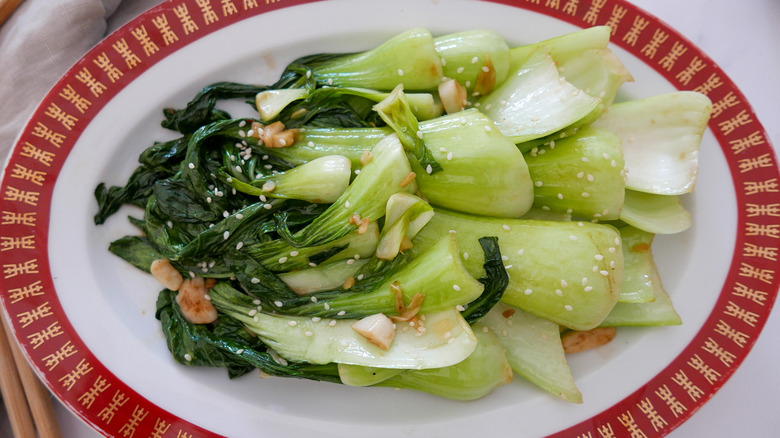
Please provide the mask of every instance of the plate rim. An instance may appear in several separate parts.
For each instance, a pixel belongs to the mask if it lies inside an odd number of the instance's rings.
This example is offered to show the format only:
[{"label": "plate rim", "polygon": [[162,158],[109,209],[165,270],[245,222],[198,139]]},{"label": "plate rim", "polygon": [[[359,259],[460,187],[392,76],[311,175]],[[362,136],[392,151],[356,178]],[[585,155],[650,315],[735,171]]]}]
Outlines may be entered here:
[{"label": "plate rim", "polygon": [[[0,193],[0,253],[4,254],[0,286],[3,316],[33,368],[54,394],[81,419],[105,436],[140,434],[160,437],[178,430],[177,436],[219,436],[168,412],[134,391],[100,363],[73,329],[58,300],[50,272],[47,247],[50,207],[54,184],[68,154],[89,122],[111,98],[152,65],[184,46],[233,23],[269,11],[323,0],[165,0],[108,35],[76,62],[49,91],[18,136],[5,163]],[[776,248],[780,227],[771,219],[780,216],[779,171],[771,141],[744,95],[712,59],[670,25],[625,0],[484,0],[540,13],[581,27],[608,24],[613,30],[611,42],[633,54],[679,89],[696,89],[709,95],[716,107],[709,125],[726,158],[737,198],[737,236],[729,272],[711,314],[685,349],[657,375],[611,407],[550,437],[664,436],[688,419],[721,388],[750,352],[773,307],[780,281],[776,276],[780,263],[775,255],[756,255],[756,248]],[[236,7],[223,10],[225,2]]]}]

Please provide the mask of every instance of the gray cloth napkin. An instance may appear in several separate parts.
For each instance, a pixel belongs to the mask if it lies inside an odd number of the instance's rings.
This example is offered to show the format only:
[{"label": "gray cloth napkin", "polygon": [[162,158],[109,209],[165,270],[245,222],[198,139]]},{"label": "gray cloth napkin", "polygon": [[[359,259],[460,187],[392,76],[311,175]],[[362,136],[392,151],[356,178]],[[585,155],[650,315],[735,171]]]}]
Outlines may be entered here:
[{"label": "gray cloth napkin", "polygon": [[0,29],[0,159],[3,163],[17,136],[31,114],[50,88],[70,66],[107,34],[147,9],[161,2],[160,0],[26,0]]}]

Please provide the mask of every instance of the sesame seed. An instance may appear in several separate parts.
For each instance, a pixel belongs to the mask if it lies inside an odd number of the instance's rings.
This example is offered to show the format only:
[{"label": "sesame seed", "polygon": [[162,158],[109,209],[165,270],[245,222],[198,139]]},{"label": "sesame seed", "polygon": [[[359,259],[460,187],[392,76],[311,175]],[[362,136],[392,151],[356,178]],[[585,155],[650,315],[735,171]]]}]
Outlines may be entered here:
[{"label": "sesame seed", "polygon": [[255,299],[252,301],[254,305],[260,305],[261,303],[262,302],[258,299]]},{"label": "sesame seed", "polygon": [[336,320],[331,320],[328,325],[331,327],[334,327],[336,324],[337,323]]},{"label": "sesame seed", "polygon": [[228,211],[223,211],[223,217],[227,218],[230,215]]},{"label": "sesame seed", "polygon": [[583,162],[589,162],[589,158],[587,157],[582,157],[581,160]]},{"label": "sesame seed", "polygon": [[277,307],[282,307],[283,305],[283,303],[281,301],[277,300],[278,301],[274,301],[274,305]]},{"label": "sesame seed", "polygon": [[355,263],[355,260],[353,259],[348,259],[346,262],[347,265],[350,265]]},{"label": "sesame seed", "polygon": [[240,137],[246,137],[247,134],[246,133],[244,130],[239,130],[238,133]]},{"label": "sesame seed", "polygon": [[568,311],[572,311],[573,309],[573,307],[572,306],[568,304],[563,307]]},{"label": "sesame seed", "polygon": [[397,73],[399,76],[403,76],[404,74],[404,70],[399,68],[397,71]]},{"label": "sesame seed", "polygon": [[287,262],[288,258],[285,256],[282,257],[278,259],[278,261],[279,264],[283,264]]},{"label": "sesame seed", "polygon": [[316,267],[317,265],[316,263],[310,262],[309,261],[308,266],[312,267]]},{"label": "sesame seed", "polygon": [[594,258],[599,261],[600,261],[604,259],[604,256],[600,254],[596,254],[595,256],[594,254]]},{"label": "sesame seed", "polygon": [[236,250],[240,250],[243,246],[245,244],[241,241],[239,242],[238,242],[236,246]]},{"label": "sesame seed", "polygon": [[246,126],[246,122],[247,121],[243,120],[237,125],[242,128]]},{"label": "sesame seed", "polygon": [[529,288],[527,289],[525,289],[524,294],[527,295],[531,295],[533,292],[533,290]]},{"label": "sesame seed", "polygon": [[318,301],[318,300],[316,296],[312,296],[310,299],[313,303],[317,303]]},{"label": "sesame seed", "polygon": [[329,85],[333,85],[333,80],[334,79],[330,78],[327,80],[327,84]]},{"label": "sesame seed", "polygon": [[240,213],[238,213],[235,215],[236,219],[242,220],[244,217],[244,215]]},{"label": "sesame seed", "polygon": [[504,266],[505,270],[508,270],[513,268],[513,265],[509,264],[511,265],[506,265]]},{"label": "sesame seed", "polygon": [[534,183],[536,187],[541,187],[543,186],[543,182],[541,181],[537,181]]},{"label": "sesame seed", "polygon": [[206,301],[211,301],[211,296],[209,294],[205,294],[204,297],[204,299],[208,300]]},{"label": "sesame seed", "polygon": [[587,175],[587,179],[589,182],[593,182],[595,179],[595,177],[591,174],[589,174]]},{"label": "sesame seed", "polygon": [[564,199],[564,195],[562,193],[558,193],[557,196],[557,197],[559,200],[563,200]]},{"label": "sesame seed", "polygon": [[586,286],[584,289],[585,292],[589,292],[593,290],[593,287],[591,286]]},{"label": "sesame seed", "polygon": [[509,259],[509,257],[505,255],[502,255],[501,257],[503,261],[508,261]]},{"label": "sesame seed", "polygon": [[609,274],[609,272],[605,270],[602,270],[598,272],[603,276],[608,276]]},{"label": "sesame seed", "polygon": [[272,204],[265,204],[264,203],[263,208],[268,210],[272,209]]},{"label": "sesame seed", "polygon": [[614,240],[614,242],[616,246],[620,246],[622,242],[621,243],[621,239],[619,237],[615,237]]},{"label": "sesame seed", "polygon": [[264,195],[259,195],[259,199],[263,202],[267,202],[267,197]]},{"label": "sesame seed", "polygon": [[563,296],[563,291],[560,289],[556,289],[555,292],[555,294],[559,296]]},{"label": "sesame seed", "polygon": [[597,272],[599,269],[599,267],[595,265],[592,268],[592,272]]},{"label": "sesame seed", "polygon": [[244,353],[245,350],[244,349],[240,349],[236,351],[236,354],[240,354],[239,355]]},{"label": "sesame seed", "polygon": [[190,277],[190,278],[194,278],[195,277],[195,273],[191,271],[188,272],[190,273],[188,273]]},{"label": "sesame seed", "polygon": [[432,174],[432,170],[433,170],[431,165],[429,165],[431,164],[427,165],[425,169],[427,174]]},{"label": "sesame seed", "polygon": [[485,125],[484,128],[485,131],[490,132],[492,131],[492,127],[489,125]]},{"label": "sesame seed", "polygon": [[489,67],[487,66],[483,66],[481,70],[486,73],[490,71]]},{"label": "sesame seed", "polygon": [[230,234],[230,232],[228,231],[224,231],[223,235],[223,239],[226,240],[229,238]]},{"label": "sesame seed", "polygon": [[576,177],[580,179],[584,177],[584,172],[581,171],[576,174]]},{"label": "sesame seed", "polygon": [[330,310],[330,304],[326,302],[326,303],[323,304],[324,309],[326,310]]},{"label": "sesame seed", "polygon": [[464,69],[464,67],[460,66],[462,67],[458,67],[456,70],[457,73],[463,73]]},{"label": "sesame seed", "polygon": [[461,312],[465,310],[465,308],[464,306],[459,304],[460,305],[456,305],[455,308],[457,311]]},{"label": "sesame seed", "polygon": [[315,145],[316,144],[312,141],[309,141],[307,144],[308,147],[314,147]]},{"label": "sesame seed", "polygon": [[312,71],[311,70],[307,70],[306,75],[307,78],[310,78],[312,74]]},{"label": "sesame seed", "polygon": [[190,361],[192,360],[192,356],[188,353],[187,352],[184,356],[185,360],[189,362]]},{"label": "sesame seed", "polygon": [[590,196],[591,195],[587,192],[582,192],[582,197],[585,198],[589,198]]},{"label": "sesame seed", "polygon": [[321,321],[321,318],[316,316],[311,318],[312,322],[316,322],[314,323]]},{"label": "sesame seed", "polygon": [[609,247],[608,250],[610,253],[614,253],[616,252],[616,248],[614,247]]},{"label": "sesame seed", "polygon": [[452,287],[453,289],[453,290],[457,291],[461,291],[461,287],[459,285],[455,284],[454,283]]},{"label": "sesame seed", "polygon": [[263,166],[265,169],[272,169],[273,166],[269,164],[267,164]]},{"label": "sesame seed", "polygon": [[293,327],[297,325],[297,321],[289,321],[288,324],[289,326]]},{"label": "sesame seed", "polygon": [[616,266],[616,262],[617,261],[614,260],[610,261],[610,266],[611,268],[615,268]]},{"label": "sesame seed", "polygon": [[312,335],[314,334],[310,331],[305,331],[304,335],[308,337],[314,336]]},{"label": "sesame seed", "polygon": [[206,199],[207,203],[211,203],[212,202],[212,198],[211,197],[207,197]]},{"label": "sesame seed", "polygon": [[346,313],[347,312],[343,310],[341,311],[340,311],[336,314],[339,316],[344,316]]},{"label": "sesame seed", "polygon": [[473,64],[475,64],[479,61],[479,57],[478,56],[474,56],[471,60],[472,65]]},{"label": "sesame seed", "polygon": [[568,286],[568,282],[564,279],[561,279],[561,286],[565,288],[566,287]]},{"label": "sesame seed", "polygon": [[509,225],[505,224],[504,225],[503,223],[502,228],[507,231],[511,230],[511,227]]},{"label": "sesame seed", "polygon": [[350,208],[351,204],[349,200],[345,201],[345,204],[344,204],[346,208]]},{"label": "sesame seed", "polygon": [[250,316],[253,316],[257,314],[258,313],[256,309],[253,309],[248,312],[249,317]]},{"label": "sesame seed", "polygon": [[451,152],[449,152],[446,157],[448,161],[451,161],[453,158],[453,153]]},{"label": "sesame seed", "polygon": [[610,163],[611,167],[617,167],[617,162],[614,160],[613,159]]},{"label": "sesame seed", "polygon": [[194,163],[189,163],[188,166],[190,169],[194,169],[195,167]]},{"label": "sesame seed", "polygon": [[359,281],[363,279],[364,278],[364,274],[360,274],[358,275],[357,275],[356,279]]}]

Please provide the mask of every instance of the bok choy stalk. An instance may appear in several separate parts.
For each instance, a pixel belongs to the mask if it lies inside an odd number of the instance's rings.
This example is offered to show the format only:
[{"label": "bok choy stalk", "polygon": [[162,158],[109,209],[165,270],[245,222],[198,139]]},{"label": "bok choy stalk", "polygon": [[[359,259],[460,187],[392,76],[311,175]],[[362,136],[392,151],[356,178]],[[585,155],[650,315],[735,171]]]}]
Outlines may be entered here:
[{"label": "bok choy stalk", "polygon": [[392,260],[404,249],[410,249],[412,245],[412,240],[416,235],[428,222],[433,215],[433,209],[428,203],[416,196],[406,193],[396,193],[389,198],[386,208],[385,221],[376,253],[376,257],[383,260]]},{"label": "bok choy stalk", "polygon": [[598,326],[615,305],[622,283],[623,260],[619,233],[611,226],[591,223],[555,222],[477,217],[436,208],[434,217],[415,239],[415,251],[424,251],[452,230],[456,231],[466,268],[475,276],[480,275],[484,258],[477,244],[477,238],[486,235],[498,236],[499,244],[509,276],[509,284],[502,301],[575,330],[587,330]]},{"label": "bok choy stalk", "polygon": [[623,64],[611,50],[606,49],[591,49],[570,57],[563,62],[558,62],[558,69],[561,75],[575,87],[600,100],[599,105],[587,116],[576,124],[581,125],[587,124],[597,119],[613,102],[622,83],[633,81],[633,77]]},{"label": "bok choy stalk", "polygon": [[369,260],[367,259],[357,260],[351,264],[347,264],[342,261],[335,261],[322,264],[315,267],[294,271],[279,274],[278,277],[291,289],[298,295],[307,295],[316,292],[332,290],[337,289],[343,285],[347,279],[354,276]]},{"label": "bok choy stalk", "polygon": [[[277,119],[284,109],[293,102],[304,99],[306,100],[296,105],[291,110],[291,118],[297,118],[292,115],[296,112],[300,114],[305,114],[324,99],[333,99],[353,96],[377,103],[388,97],[390,93],[362,88],[341,88],[327,87],[309,91],[305,89],[266,90],[256,95],[256,105],[262,121],[267,122]],[[429,93],[410,93],[406,95],[411,110],[418,119],[425,120],[440,116],[443,111],[442,105],[434,99],[433,95]]]},{"label": "bok choy stalk", "polygon": [[[678,325],[682,324],[682,320],[674,308],[670,298],[664,288],[654,261],[651,247],[654,235],[631,227],[625,227],[620,230],[624,240],[625,268],[625,282],[624,291],[621,295],[623,301],[634,301],[618,303],[601,325],[606,326],[657,326]],[[646,299],[650,296],[654,297],[654,301]]]},{"label": "bok choy stalk", "polygon": [[353,258],[362,258],[371,257],[375,252],[379,239],[379,229],[377,223],[371,223],[363,234],[355,231],[341,238],[325,244],[301,248],[295,248],[282,239],[248,246],[245,251],[252,258],[259,262],[262,266],[271,271],[278,272],[302,269],[313,264],[317,265],[324,262],[332,262]]},{"label": "bok choy stalk", "polygon": [[474,400],[485,396],[491,392],[497,387],[512,381],[512,369],[507,361],[504,349],[492,333],[486,333],[481,330],[481,326],[477,325],[474,330],[478,343],[476,349],[464,360],[448,367],[415,371],[406,371],[379,382],[378,386],[412,389],[426,392],[439,396],[456,400]]},{"label": "bok choy stalk", "polygon": [[481,322],[499,337],[497,338],[507,351],[507,357],[514,371],[542,389],[564,400],[575,403],[582,403],[582,395],[577,386],[565,356],[558,325],[545,319],[537,317],[520,309],[499,303]]},{"label": "bok choy stalk", "polygon": [[504,39],[494,31],[486,30],[474,30],[444,35],[434,39],[435,48],[442,61],[444,76],[454,79],[465,85],[466,89],[483,95],[489,93],[506,79],[509,71],[509,49]]},{"label": "bok choy stalk", "polygon": [[614,105],[599,119],[594,123],[595,127],[611,131],[620,137],[625,157],[627,174],[626,187],[632,190],[663,195],[680,195],[693,190],[698,170],[698,153],[703,133],[707,126],[712,106],[710,100],[704,95],[696,92],[682,91],[633,101],[623,102]]},{"label": "bok choy stalk", "polygon": [[429,174],[443,170],[441,166],[433,156],[423,140],[422,132],[419,128],[418,122],[411,110],[404,94],[402,86],[397,86],[387,98],[375,105],[374,109],[390,128],[394,130],[405,149],[416,159],[411,161],[413,166],[418,171],[423,169]]},{"label": "bok choy stalk", "polygon": [[678,196],[664,195],[657,195],[629,190],[626,190],[625,203],[620,215],[622,221],[647,232],[657,234],[672,234],[681,232],[690,228],[692,221],[691,215],[682,205]]},{"label": "bok choy stalk", "polygon": [[337,57],[315,66],[312,73],[318,83],[343,87],[359,87],[380,90],[392,90],[396,85],[403,84],[406,90],[423,91],[436,89],[442,78],[442,68],[440,59],[435,49],[433,37],[427,29],[415,28],[402,33],[388,40],[380,46],[365,52]]},{"label": "bok choy stalk", "polygon": [[619,140],[616,136],[607,131],[591,129],[579,130],[576,135],[552,142],[547,146],[533,149],[526,157],[534,184],[535,206],[539,208],[568,213],[576,217],[592,218],[602,220],[610,220],[618,218],[623,207],[625,193],[623,172],[624,162]]},{"label": "bok choy stalk", "polygon": [[412,172],[401,144],[395,135],[390,135],[380,142],[371,150],[372,161],[366,165],[345,192],[321,215],[304,228],[292,234],[288,233],[284,236],[286,241],[297,248],[326,244],[344,236],[358,228],[351,219],[355,215],[373,222],[382,217],[387,201],[392,194],[400,192],[414,192],[417,186],[413,181],[405,184],[405,178]]},{"label": "bok choy stalk", "polygon": [[219,283],[211,290],[212,301],[219,311],[242,322],[249,330],[259,336],[262,341],[287,360],[308,362],[314,364],[341,363],[386,368],[421,369],[444,367],[457,363],[469,356],[476,347],[477,342],[469,326],[456,310],[452,309],[426,315],[426,326],[430,328],[421,334],[413,327],[403,323],[398,327],[394,341],[389,350],[385,351],[376,346],[352,329],[355,319],[329,320],[306,317],[270,314],[257,311],[250,298],[245,295],[230,292],[231,287],[224,283]]},{"label": "bok choy stalk", "polygon": [[518,47],[510,49],[510,61],[512,70],[519,67],[523,64],[537,51],[541,49],[548,52],[553,58],[558,65],[562,64],[588,50],[597,49],[606,49],[609,43],[611,32],[610,26],[596,26],[590,28],[563,35],[532,44]]},{"label": "bok choy stalk", "polygon": [[156,316],[161,322],[163,334],[166,338],[168,348],[176,361],[183,365],[198,366],[226,367],[231,378],[241,376],[256,368],[269,375],[335,382],[340,382],[335,364],[318,365],[306,363],[292,363],[281,365],[267,350],[266,346],[246,330],[240,322],[224,314],[212,325],[193,324],[185,319],[175,301],[176,291],[164,290],[158,295]]},{"label": "bok choy stalk", "polygon": [[[402,298],[405,303],[411,302],[417,293],[425,296],[420,308],[420,313],[436,312],[472,302],[482,294],[485,286],[470,275],[463,264],[455,237],[445,235],[439,242],[433,245],[400,268],[386,273],[377,286],[368,291],[338,291],[319,293],[311,296],[315,299],[304,298],[286,301],[278,310],[287,314],[336,318],[360,318],[378,313],[389,315],[398,314],[398,300]],[[356,286],[360,285],[361,280],[356,280]],[[365,266],[360,272],[365,272]]]},{"label": "bok choy stalk", "polygon": [[494,91],[478,101],[488,117],[494,120],[501,132],[517,144],[549,135],[577,122],[586,116],[597,107],[600,101],[577,88],[561,77],[552,58],[544,51],[536,52],[521,66],[512,70],[507,80]]},{"label": "bok choy stalk", "polygon": [[333,203],[343,194],[349,184],[351,175],[351,163],[348,158],[337,155],[331,155],[318,158],[287,171],[269,175],[253,180],[249,183],[241,181],[236,178],[227,178],[228,182],[238,191],[250,195],[284,199],[297,199],[315,203]]},{"label": "bok choy stalk", "polygon": [[[299,165],[320,157],[330,155],[340,155],[351,159],[352,169],[360,169],[362,165],[361,160],[362,154],[376,146],[381,140],[394,132],[389,128],[313,128],[307,127],[299,130],[298,139],[292,147],[278,148],[268,152],[294,165]],[[421,123],[421,129],[425,129],[425,123]]]}]

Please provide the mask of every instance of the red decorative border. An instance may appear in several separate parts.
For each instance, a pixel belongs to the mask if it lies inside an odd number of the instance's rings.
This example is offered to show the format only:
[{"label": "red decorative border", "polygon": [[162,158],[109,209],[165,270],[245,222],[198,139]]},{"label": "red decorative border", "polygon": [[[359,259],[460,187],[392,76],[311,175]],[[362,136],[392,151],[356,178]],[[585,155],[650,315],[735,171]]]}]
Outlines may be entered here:
[{"label": "red decorative border", "polygon": [[[52,194],[57,176],[74,144],[92,119],[112,97],[145,70],[178,49],[206,35],[241,20],[267,11],[318,0],[168,0],[119,29],[86,54],[51,90],[25,128],[8,163],[0,189],[0,252],[2,268],[0,291],[6,314],[25,352],[53,392],[78,415],[106,436],[194,437],[217,436],[154,405],[117,378],[96,359],[72,327],[57,298],[49,267],[47,242]],[[742,93],[717,65],[684,37],[653,16],[622,0],[488,0],[549,15],[582,27],[604,24],[613,27],[612,41],[646,62],[679,89],[693,89],[709,95],[715,106],[710,124],[728,162],[736,191],[739,213],[736,246],[730,270],[713,312],[694,339],[678,357],[658,375],[617,404],[590,419],[551,436],[556,437],[642,437],[667,435],[707,401],[726,381],[749,352],[766,321],[778,291],[778,246],[780,235],[780,176],[770,141]]]}]

